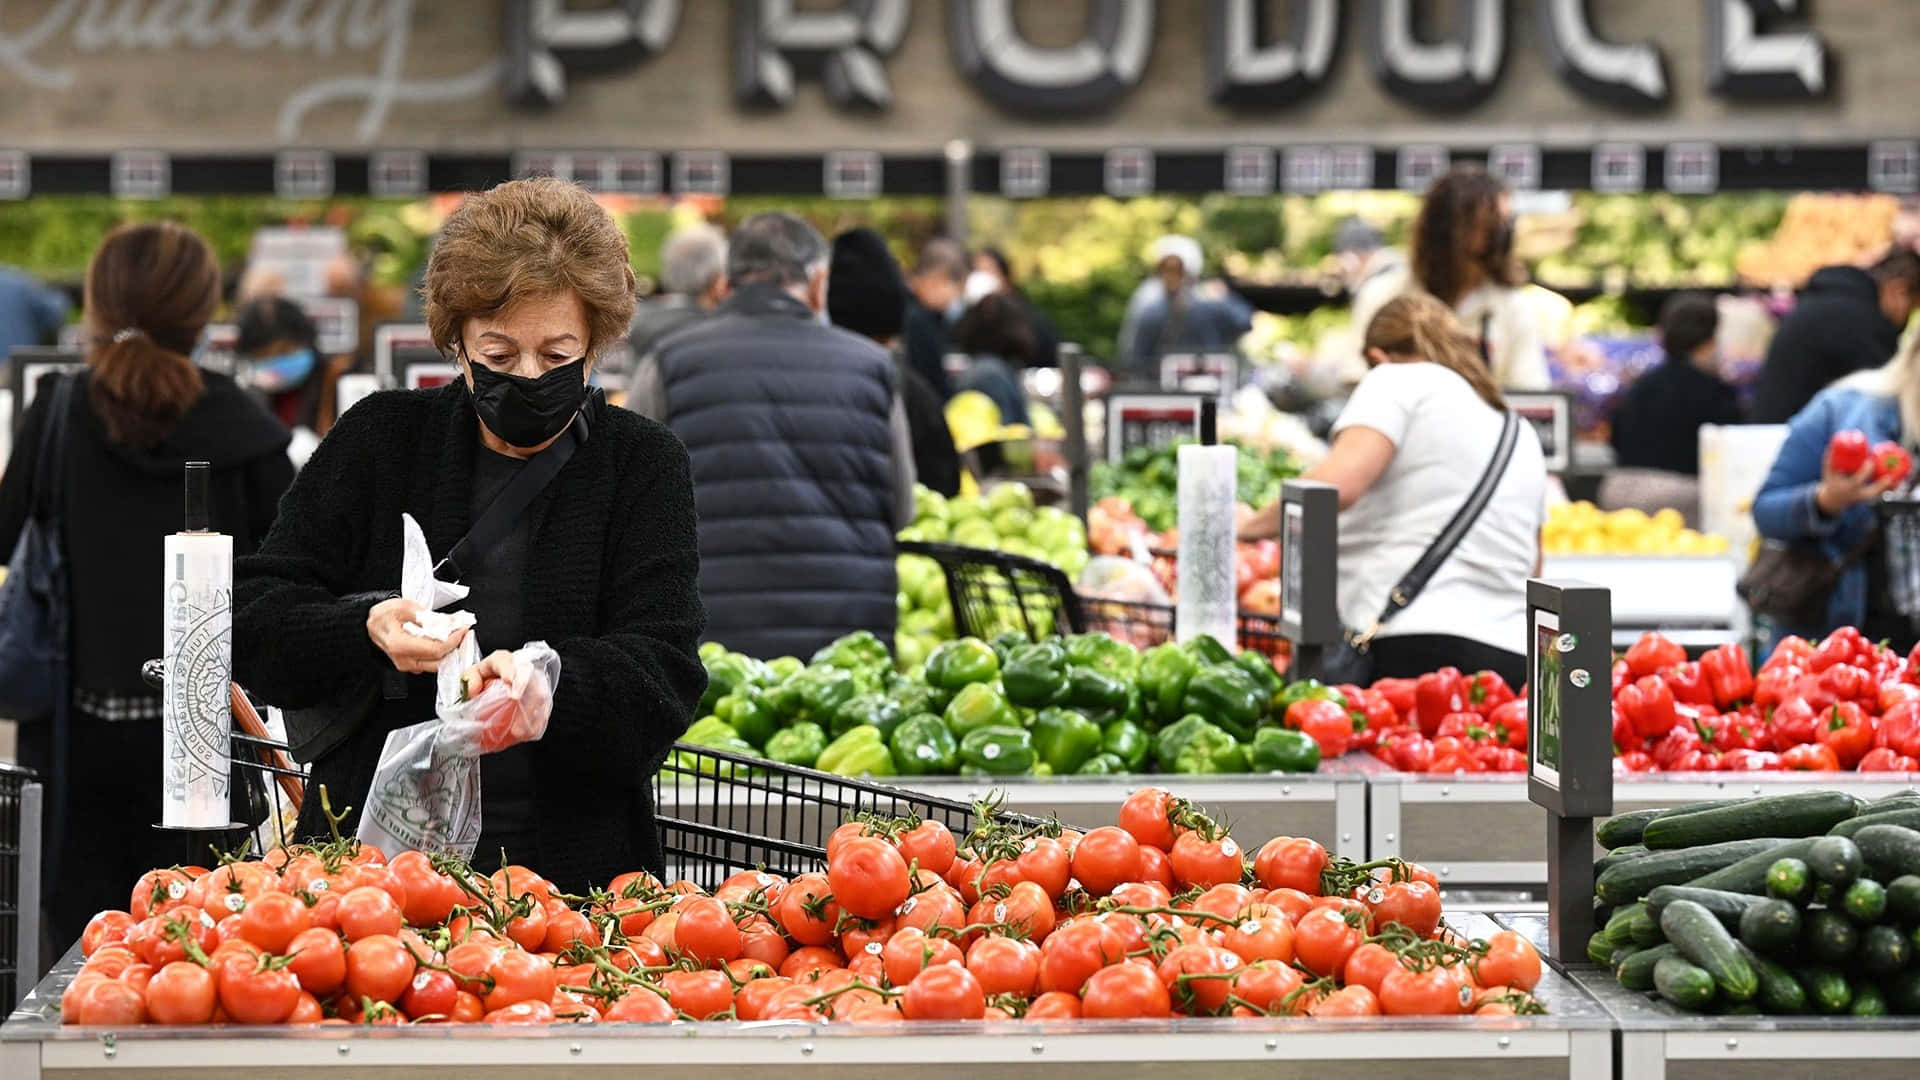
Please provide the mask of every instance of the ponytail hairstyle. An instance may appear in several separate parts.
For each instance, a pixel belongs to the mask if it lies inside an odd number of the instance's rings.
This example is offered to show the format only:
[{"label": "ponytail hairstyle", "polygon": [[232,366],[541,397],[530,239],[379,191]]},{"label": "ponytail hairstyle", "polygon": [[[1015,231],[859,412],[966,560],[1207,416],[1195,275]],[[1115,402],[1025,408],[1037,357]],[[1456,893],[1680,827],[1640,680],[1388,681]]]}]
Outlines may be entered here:
[{"label": "ponytail hairstyle", "polygon": [[91,368],[89,403],[104,423],[110,442],[144,450],[165,439],[204,391],[203,375],[189,358],[221,298],[219,263],[204,238],[182,225],[165,221],[124,226],[108,235],[89,264],[85,286],[86,324],[90,341],[87,363]]},{"label": "ponytail hairstyle", "polygon": [[1394,298],[1380,309],[1368,326],[1363,344],[1369,352],[1376,349],[1397,360],[1434,362],[1462,377],[1483,401],[1496,410],[1505,410],[1506,404],[1475,343],[1460,326],[1451,309],[1429,294],[1411,293]]}]

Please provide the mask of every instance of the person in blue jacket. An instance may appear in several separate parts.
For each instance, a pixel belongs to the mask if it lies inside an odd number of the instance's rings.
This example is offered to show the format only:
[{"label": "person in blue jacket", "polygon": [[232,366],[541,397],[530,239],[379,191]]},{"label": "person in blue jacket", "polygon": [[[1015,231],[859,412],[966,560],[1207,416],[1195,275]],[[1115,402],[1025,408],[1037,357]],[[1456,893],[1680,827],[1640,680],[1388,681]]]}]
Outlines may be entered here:
[{"label": "person in blue jacket", "polygon": [[1872,463],[1854,476],[1832,468],[1827,449],[1833,434],[1851,429],[1863,432],[1872,445],[1889,440],[1910,448],[1920,435],[1920,338],[1915,339],[1885,366],[1851,375],[1820,393],[1788,423],[1789,432],[1753,504],[1757,529],[1766,539],[1813,546],[1835,562],[1846,561],[1831,599],[1825,625],[1776,628],[1816,639],[1843,625],[1859,626],[1870,640],[1886,640],[1903,652],[1912,648],[1918,635],[1910,615],[1920,594],[1920,553],[1902,525],[1880,528],[1875,503],[1896,484],[1874,481]]}]

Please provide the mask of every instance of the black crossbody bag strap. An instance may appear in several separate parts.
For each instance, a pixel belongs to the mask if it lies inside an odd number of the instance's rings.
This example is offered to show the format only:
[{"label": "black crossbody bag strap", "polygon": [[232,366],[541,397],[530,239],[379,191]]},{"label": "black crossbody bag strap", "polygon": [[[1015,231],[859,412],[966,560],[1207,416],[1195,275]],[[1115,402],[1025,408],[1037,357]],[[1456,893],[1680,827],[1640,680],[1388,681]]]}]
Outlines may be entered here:
[{"label": "black crossbody bag strap", "polygon": [[512,531],[524,513],[566,465],[580,445],[591,435],[586,409],[600,392],[596,389],[573,419],[565,433],[551,445],[534,456],[487,505],[469,529],[435,568],[435,577],[441,577],[443,571],[450,571],[457,581],[477,554],[494,547]]},{"label": "black crossbody bag strap", "polygon": [[38,458],[31,486],[31,514],[37,520],[45,522],[56,519],[66,443],[66,434],[74,377],[64,374],[56,376],[50,398],[46,426],[42,429]]},{"label": "black crossbody bag strap", "polygon": [[1517,413],[1507,410],[1499,442],[1485,471],[1466,500],[1419,558],[1390,592],[1384,608],[1371,627],[1356,637],[1354,644],[1363,649],[1389,620],[1412,603],[1474,525],[1490,502],[1517,446],[1520,423]]}]

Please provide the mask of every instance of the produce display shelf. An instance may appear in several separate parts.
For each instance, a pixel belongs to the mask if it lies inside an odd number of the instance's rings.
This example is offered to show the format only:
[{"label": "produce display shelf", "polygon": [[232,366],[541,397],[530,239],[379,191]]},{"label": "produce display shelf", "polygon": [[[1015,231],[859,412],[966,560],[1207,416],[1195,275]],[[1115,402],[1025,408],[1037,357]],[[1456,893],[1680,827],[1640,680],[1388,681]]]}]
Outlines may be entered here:
[{"label": "produce display shelf", "polygon": [[[1618,1075],[1635,1080],[1759,1080],[1844,1074],[1848,1080],[1908,1080],[1920,1072],[1920,1018],[1908,1016],[1869,1019],[1837,1016],[1762,1017],[1705,1016],[1686,1013],[1654,997],[1624,989],[1607,970],[1583,963],[1560,971],[1606,1009],[1618,1027]],[[1548,940],[1545,916],[1501,914],[1494,919],[1531,939],[1544,951]]]},{"label": "produce display shelf", "polygon": [[[1524,774],[1432,776],[1391,771],[1382,767],[1368,775],[1369,859],[1398,856],[1427,865],[1439,876],[1443,888],[1484,888],[1544,889],[1546,882],[1546,811],[1529,802]],[[1614,809],[1618,812],[1711,800],[1821,790],[1840,790],[1868,800],[1886,797],[1920,785],[1920,773],[1735,773],[1693,773],[1636,774],[1614,780]]]},{"label": "produce display shelf", "polygon": [[1552,579],[1574,579],[1610,589],[1615,648],[1626,648],[1648,630],[1658,630],[1686,647],[1702,649],[1741,639],[1749,622],[1738,600],[1736,588],[1740,567],[1731,555],[1703,556],[1619,555],[1550,555],[1543,558],[1542,576]]},{"label": "produce display shelf", "polygon": [[[959,1024],[923,1023],[845,1027],[788,1022],[552,1027],[491,1026],[379,1028],[144,1028],[119,1031],[62,1027],[53,1006],[80,963],[72,950],[0,1029],[0,1075],[12,1080],[106,1073],[161,1077],[204,1076],[206,1067],[266,1068],[275,1076],[297,1077],[310,1070],[343,1069],[388,1080],[445,1076],[479,1078],[536,1075],[670,1076],[696,1066],[704,1077],[763,1076],[770,1065],[792,1076],[924,1077],[932,1062],[957,1062],[960,1075],[1039,1080],[1065,1066],[1097,1066],[1107,1078],[1150,1077],[1204,1063],[1209,1076],[1370,1080],[1396,1077],[1468,1080],[1495,1070],[1502,1080],[1612,1080],[1612,1019],[1587,992],[1550,970],[1535,992],[1551,1012],[1536,1017],[1319,1020],[1303,1018]],[[1461,913],[1447,918],[1462,933],[1483,937],[1499,928],[1484,915]]]}]

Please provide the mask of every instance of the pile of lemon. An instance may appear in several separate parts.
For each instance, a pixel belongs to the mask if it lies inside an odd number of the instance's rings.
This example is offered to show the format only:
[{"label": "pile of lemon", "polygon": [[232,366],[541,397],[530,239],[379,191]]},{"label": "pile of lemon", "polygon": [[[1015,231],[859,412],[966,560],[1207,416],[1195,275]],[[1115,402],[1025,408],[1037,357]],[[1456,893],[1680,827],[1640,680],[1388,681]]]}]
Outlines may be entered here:
[{"label": "pile of lemon", "polygon": [[1604,512],[1588,501],[1550,505],[1542,533],[1542,546],[1546,555],[1590,555],[1597,554],[1687,556],[1720,555],[1729,550],[1726,538],[1686,528],[1681,512],[1668,507],[1650,515],[1636,508]]}]

